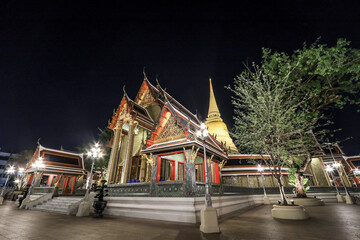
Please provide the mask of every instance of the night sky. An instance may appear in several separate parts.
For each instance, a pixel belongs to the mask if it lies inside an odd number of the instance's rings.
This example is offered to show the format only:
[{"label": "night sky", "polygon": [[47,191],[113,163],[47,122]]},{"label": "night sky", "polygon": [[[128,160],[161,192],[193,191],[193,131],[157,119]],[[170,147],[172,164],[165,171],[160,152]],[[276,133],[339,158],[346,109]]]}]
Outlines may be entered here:
[{"label": "night sky", "polygon": [[[217,102],[225,122],[231,129],[233,112],[230,100],[230,92],[223,87],[232,83],[235,76],[243,70],[246,62],[260,61],[262,47],[289,52],[302,47],[303,42],[311,43],[321,36],[321,43],[335,45],[337,38],[345,38],[351,41],[353,48],[360,48],[360,1],[283,1],[239,1],[239,5],[193,1],[186,2],[174,1],[159,2],[150,1],[0,1],[0,151],[17,152],[26,149],[35,150],[37,139],[41,138],[41,144],[47,147],[59,148],[62,144],[65,149],[74,150],[75,146],[96,141],[98,127],[104,128],[122,99],[124,85],[129,96],[134,99],[143,79],[143,66],[149,79],[155,85],[156,74],[160,83],[168,92],[191,111],[198,114],[204,119],[207,113],[209,93],[208,78],[212,78]],[[336,128],[341,127],[342,131],[335,136],[337,140],[354,137],[340,143],[347,155],[360,154],[360,115],[352,106],[341,110],[332,111]]]}]

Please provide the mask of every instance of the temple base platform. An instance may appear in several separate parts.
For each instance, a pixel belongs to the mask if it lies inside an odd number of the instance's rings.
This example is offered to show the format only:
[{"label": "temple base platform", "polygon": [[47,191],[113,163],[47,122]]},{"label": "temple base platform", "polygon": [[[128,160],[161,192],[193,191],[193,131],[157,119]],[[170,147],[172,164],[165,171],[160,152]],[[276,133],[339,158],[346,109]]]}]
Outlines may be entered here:
[{"label": "temple base platform", "polygon": [[[199,223],[201,219],[200,211],[205,207],[205,197],[119,197],[105,197],[108,202],[107,206],[104,211],[104,214],[129,217],[160,220],[176,222],[193,223]],[[231,195],[227,196],[212,196],[212,206],[216,209],[218,217],[243,209],[250,208],[254,206],[265,204],[264,203],[263,195]],[[326,202],[337,202],[335,193],[317,193],[316,196]],[[280,198],[280,194],[269,194],[268,197],[272,205],[275,204]],[[307,195],[312,196],[312,194]]]}]

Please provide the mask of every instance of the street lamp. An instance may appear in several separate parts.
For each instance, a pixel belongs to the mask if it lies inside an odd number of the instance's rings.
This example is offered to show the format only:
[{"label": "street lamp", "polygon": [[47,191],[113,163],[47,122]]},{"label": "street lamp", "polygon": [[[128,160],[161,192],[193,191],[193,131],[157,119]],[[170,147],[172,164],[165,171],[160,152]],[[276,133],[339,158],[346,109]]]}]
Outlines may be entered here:
[{"label": "street lamp", "polygon": [[206,127],[205,123],[201,123],[200,128],[196,133],[197,138],[202,138],[203,144],[204,155],[205,173],[205,206],[201,211],[201,221],[200,230],[205,233],[213,233],[220,232],[219,226],[218,225],[218,221],[216,209],[212,207],[212,204],[210,192],[210,186],[208,170],[208,166],[206,154],[206,138],[208,137],[209,133]]},{"label": "street lamp", "polygon": [[18,181],[18,187],[20,191],[22,186],[22,185],[25,174],[24,175],[25,171],[25,168],[20,167],[18,170],[18,177],[15,181],[15,183],[17,179]]},{"label": "street lamp", "polygon": [[12,166],[10,166],[9,169],[6,170],[7,176],[7,178],[5,184],[3,186],[0,196],[0,206],[3,202],[4,198],[3,196],[5,188],[6,187],[8,182],[11,175],[12,174],[16,173],[15,172],[15,168]]},{"label": "street lamp", "polygon": [[340,163],[336,162],[336,161],[333,155],[331,148],[332,143],[326,143],[326,145],[327,145],[333,160],[333,163],[334,161],[333,167],[335,167],[339,174],[339,176],[345,190],[346,196],[345,195],[346,203],[349,204],[353,204],[353,201],[349,193],[344,181],[342,177],[342,170],[340,173],[339,169],[341,165]]},{"label": "street lamp", "polygon": [[101,151],[100,147],[98,143],[96,143],[87,154],[88,158],[92,158],[92,164],[90,174],[87,180],[86,187],[86,192],[85,196],[83,200],[80,204],[76,216],[81,217],[90,215],[90,208],[89,193],[93,172],[95,160],[103,157],[103,153]]},{"label": "street lamp", "polygon": [[333,182],[336,189],[337,194],[338,202],[343,202],[342,198],[339,192],[334,178],[333,173],[334,168],[330,165],[327,165],[325,169],[330,175],[331,177],[331,181]]},{"label": "street lamp", "polygon": [[265,182],[263,174],[264,170],[264,168],[259,164],[257,168],[257,169],[261,176],[262,180],[263,189],[264,193],[264,199],[263,197],[264,203],[264,204],[268,204],[266,205],[270,204],[270,201],[266,193]]},{"label": "street lamp", "polygon": [[[357,178],[357,174],[358,176],[360,174],[360,170],[357,168],[353,168],[355,169],[352,169],[354,177]],[[359,184],[356,185],[359,187]]]},{"label": "street lamp", "polygon": [[200,130],[197,131],[196,134],[198,138],[202,138],[203,140],[204,157],[205,171],[205,200],[206,206],[212,207],[212,204],[210,192],[210,185],[209,181],[208,168],[206,152],[206,138],[208,135],[208,130],[206,129],[206,125],[203,123],[202,122]]},{"label": "street lamp", "polygon": [[84,199],[84,200],[88,200],[89,191],[91,183],[93,172],[93,171],[95,160],[103,157],[103,153],[102,153],[98,143],[95,143],[94,147],[92,147],[90,151],[87,154],[89,158],[92,158],[92,164],[89,178],[87,180],[86,189],[86,193]]},{"label": "street lamp", "polygon": [[34,176],[32,180],[30,188],[28,194],[28,196],[30,196],[32,192],[34,186],[36,182],[36,178],[37,174],[40,169],[44,169],[46,165],[43,162],[43,157],[38,157],[38,158],[33,164],[32,162],[32,167],[35,169]]},{"label": "street lamp", "polygon": [[19,191],[20,189],[20,179],[18,178],[16,178],[14,182],[15,184],[16,182],[17,188]]}]

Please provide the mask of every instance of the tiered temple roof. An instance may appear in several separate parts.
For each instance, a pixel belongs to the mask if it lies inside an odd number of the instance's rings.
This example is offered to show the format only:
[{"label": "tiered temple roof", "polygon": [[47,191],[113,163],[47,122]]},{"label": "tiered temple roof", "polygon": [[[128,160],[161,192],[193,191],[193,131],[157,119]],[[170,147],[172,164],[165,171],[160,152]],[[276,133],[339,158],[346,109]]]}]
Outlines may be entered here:
[{"label": "tiered temple roof", "polygon": [[[186,108],[168,93],[158,83],[156,87],[150,83],[146,76],[134,101],[129,98],[126,92],[118,108],[114,113],[112,120],[109,124],[108,128],[112,129],[115,127],[117,120],[126,117],[126,114],[135,117],[141,127],[148,129],[150,133],[142,152],[147,153],[195,145],[202,146],[201,139],[196,138],[196,131],[200,129],[201,122],[198,117]],[[212,136],[206,140],[209,150],[223,158],[226,154],[219,141]],[[159,114],[152,114],[147,110],[153,107],[159,109]]]}]

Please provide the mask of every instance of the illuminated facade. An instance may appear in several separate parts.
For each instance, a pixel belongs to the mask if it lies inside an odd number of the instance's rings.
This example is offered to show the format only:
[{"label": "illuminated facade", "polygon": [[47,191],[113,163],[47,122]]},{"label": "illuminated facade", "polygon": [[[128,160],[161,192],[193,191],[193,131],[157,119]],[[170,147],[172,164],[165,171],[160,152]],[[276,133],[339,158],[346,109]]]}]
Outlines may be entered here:
[{"label": "illuminated facade", "polygon": [[[196,136],[196,131],[200,129],[201,122],[198,118],[166,92],[159,84],[155,87],[145,78],[138,93],[134,100],[130,99],[125,91],[121,102],[114,114],[108,127],[114,131],[112,142],[112,148],[107,175],[109,184],[119,184],[129,183],[135,185],[139,183],[150,183],[150,195],[157,196],[165,191],[165,195],[188,196],[193,196],[204,187],[205,178],[203,140]],[[210,134],[206,141],[206,152],[209,165],[209,173],[213,188],[219,189],[221,177],[220,171],[227,157],[222,145]]]}]

